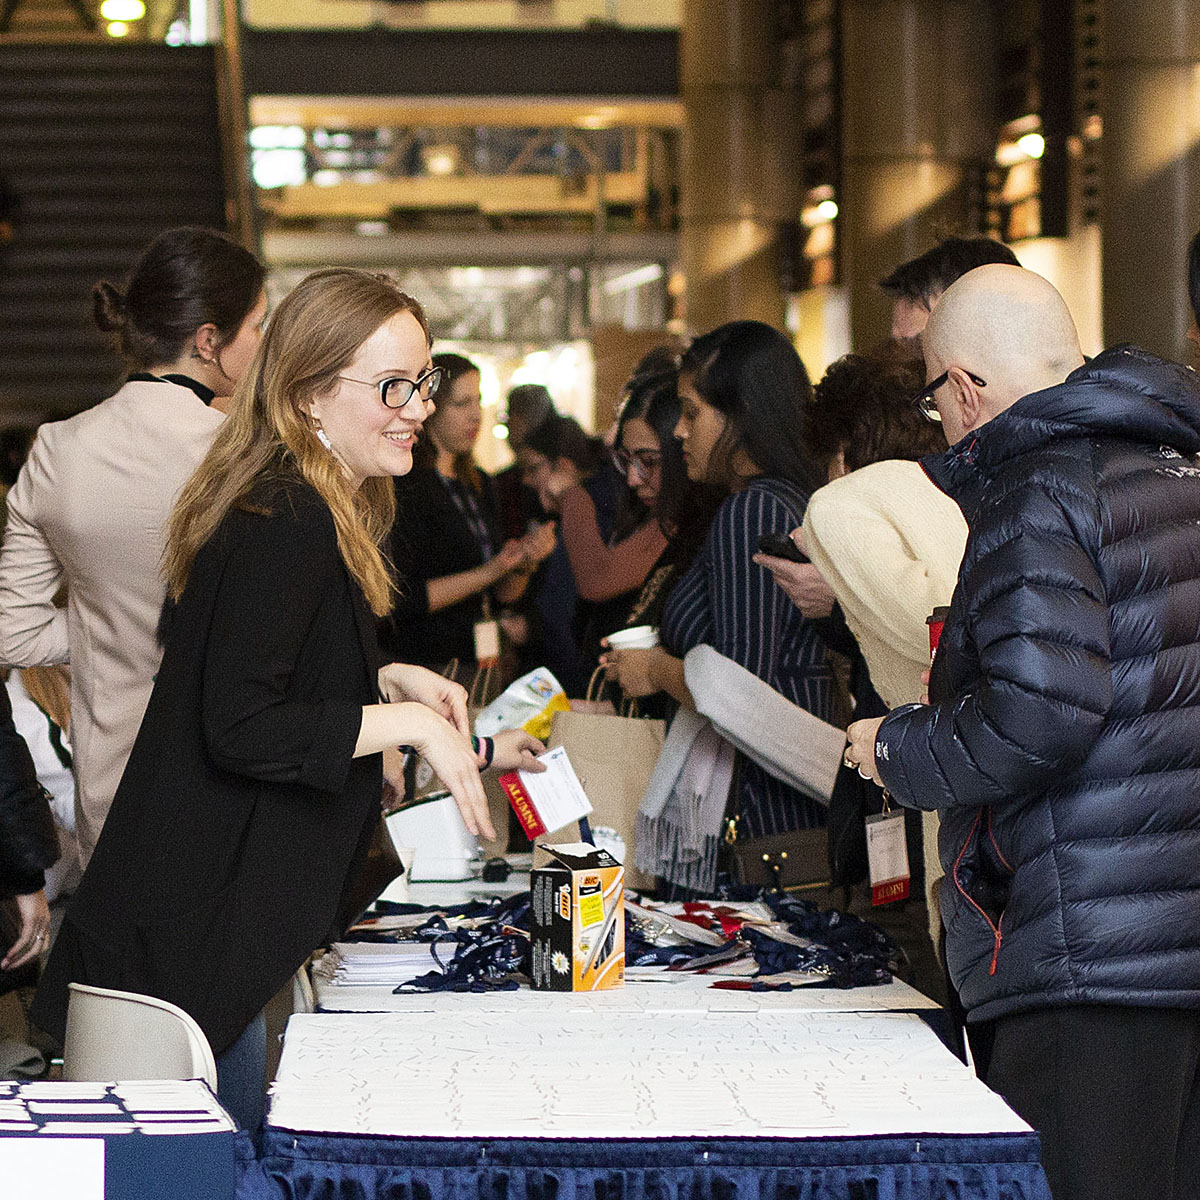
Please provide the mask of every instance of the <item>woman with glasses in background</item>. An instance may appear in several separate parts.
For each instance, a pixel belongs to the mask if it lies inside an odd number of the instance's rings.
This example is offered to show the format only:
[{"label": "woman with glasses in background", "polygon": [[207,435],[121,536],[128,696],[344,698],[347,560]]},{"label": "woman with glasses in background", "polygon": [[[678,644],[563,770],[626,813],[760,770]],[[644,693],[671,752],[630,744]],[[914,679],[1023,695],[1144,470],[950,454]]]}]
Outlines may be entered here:
[{"label": "woman with glasses in background", "polygon": [[598,655],[600,638],[625,625],[642,588],[666,550],[675,522],[675,506],[687,483],[682,457],[673,430],[679,414],[674,370],[637,373],[627,383],[611,460],[626,486],[611,533],[605,537],[594,498],[585,485],[555,473],[544,488],[548,503],[560,511],[562,536],[580,599],[590,605],[588,627],[583,633],[583,649],[590,662]]},{"label": "woman with glasses in background", "polygon": [[413,472],[395,479],[397,517],[389,543],[401,590],[396,606],[382,633],[385,655],[398,661],[418,663],[441,670],[454,659],[465,667],[467,679],[479,657],[489,658],[489,645],[477,646],[478,626],[492,623],[504,606],[514,604],[524,591],[533,568],[554,549],[553,527],[502,542],[492,479],[475,463],[474,448],[482,423],[481,375],[477,364],[460,354],[440,353],[431,360],[440,377],[435,411],[426,419],[423,438],[415,445]]}]

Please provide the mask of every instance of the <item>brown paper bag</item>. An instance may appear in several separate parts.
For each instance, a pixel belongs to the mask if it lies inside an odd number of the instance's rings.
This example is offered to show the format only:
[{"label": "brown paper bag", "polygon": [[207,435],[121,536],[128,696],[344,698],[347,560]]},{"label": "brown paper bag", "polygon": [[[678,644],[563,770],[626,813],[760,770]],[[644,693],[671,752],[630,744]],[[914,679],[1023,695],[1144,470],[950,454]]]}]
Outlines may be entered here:
[{"label": "brown paper bag", "polygon": [[[594,810],[588,819],[592,827],[609,827],[625,841],[626,888],[635,889],[653,887],[654,879],[638,871],[634,865],[634,838],[636,815],[665,739],[665,721],[583,712],[555,712],[548,747],[563,746]],[[537,840],[552,843],[578,841],[578,826],[572,825],[547,838]]]}]

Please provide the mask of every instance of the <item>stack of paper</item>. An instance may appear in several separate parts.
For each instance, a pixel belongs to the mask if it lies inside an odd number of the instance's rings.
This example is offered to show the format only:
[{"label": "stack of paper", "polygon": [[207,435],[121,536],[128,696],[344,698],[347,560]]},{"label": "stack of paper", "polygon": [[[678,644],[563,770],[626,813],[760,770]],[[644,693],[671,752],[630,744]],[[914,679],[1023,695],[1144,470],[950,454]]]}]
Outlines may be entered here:
[{"label": "stack of paper", "polygon": [[[662,1006],[654,1013],[580,1008],[578,994],[508,993],[527,1004],[508,1012],[474,1012],[466,1020],[450,1020],[442,1001],[461,998],[436,995],[427,1013],[294,1015],[289,1021],[279,1073],[272,1087],[271,1126],[296,1131],[418,1137],[670,1138],[675,1137],[801,1137],[1024,1132],[1029,1127],[965,1068],[916,1014],[773,1011],[704,1014]],[[561,1002],[531,1014],[530,997],[546,995]]]},{"label": "stack of paper", "polygon": [[[347,986],[397,985],[432,971],[442,969],[433,955],[431,944],[414,942],[362,943],[335,943],[330,956],[333,964],[332,980],[338,985]],[[446,962],[453,956],[455,945],[451,943],[445,947],[442,957]]]}]

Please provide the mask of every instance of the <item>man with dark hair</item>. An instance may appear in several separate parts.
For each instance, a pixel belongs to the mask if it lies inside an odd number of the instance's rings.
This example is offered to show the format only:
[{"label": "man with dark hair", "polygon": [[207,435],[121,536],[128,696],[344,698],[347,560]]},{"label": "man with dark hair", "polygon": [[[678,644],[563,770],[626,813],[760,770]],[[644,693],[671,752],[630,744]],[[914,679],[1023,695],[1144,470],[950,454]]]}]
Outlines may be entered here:
[{"label": "man with dark hair", "polygon": [[993,263],[1020,265],[1015,255],[1005,244],[990,238],[978,237],[947,237],[920,256],[898,266],[878,283],[893,299],[891,336],[919,357],[921,352],[919,339],[933,306],[944,291],[961,276],[977,267]]},{"label": "man with dark hair", "polygon": [[921,464],[963,511],[970,534],[931,675],[928,703],[851,724],[845,760],[882,783],[900,804],[940,811],[940,895],[949,971],[972,1023],[994,1023],[994,1044],[984,1080],[1041,1134],[1044,1163],[1054,1200],[1183,1200],[1200,1196],[1200,782],[1200,642],[1197,618],[1200,566],[1200,385],[1194,372],[1130,346],[1112,348],[1085,362],[1068,308],[1052,285],[1029,270],[992,264],[965,274],[939,301],[923,335],[928,383],[916,402],[943,427],[950,450]]}]

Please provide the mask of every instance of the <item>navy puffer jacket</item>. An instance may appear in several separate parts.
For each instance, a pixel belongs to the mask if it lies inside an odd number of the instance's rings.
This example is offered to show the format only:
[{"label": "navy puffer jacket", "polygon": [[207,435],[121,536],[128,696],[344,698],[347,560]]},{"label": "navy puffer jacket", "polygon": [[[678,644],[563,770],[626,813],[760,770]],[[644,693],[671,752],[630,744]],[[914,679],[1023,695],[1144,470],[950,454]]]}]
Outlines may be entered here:
[{"label": "navy puffer jacket", "polygon": [[931,477],[962,506],[971,531],[930,687],[933,704],[894,711],[880,727],[875,756],[886,786],[904,804],[941,810],[942,907],[951,975],[973,1020],[1068,1003],[1200,1008],[1200,466],[1200,376],[1135,348],[1108,350],[1053,388],[1028,395],[944,454],[924,462]]}]

